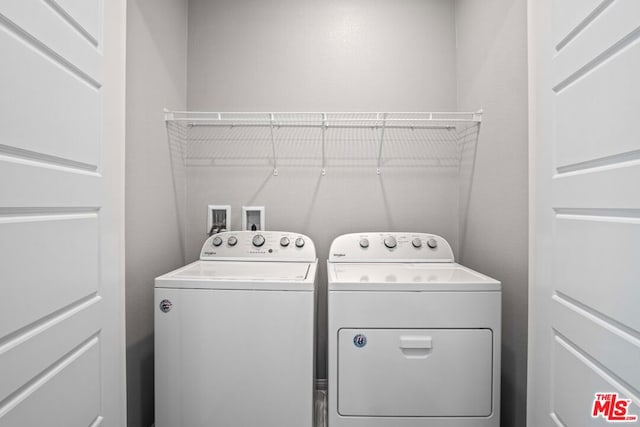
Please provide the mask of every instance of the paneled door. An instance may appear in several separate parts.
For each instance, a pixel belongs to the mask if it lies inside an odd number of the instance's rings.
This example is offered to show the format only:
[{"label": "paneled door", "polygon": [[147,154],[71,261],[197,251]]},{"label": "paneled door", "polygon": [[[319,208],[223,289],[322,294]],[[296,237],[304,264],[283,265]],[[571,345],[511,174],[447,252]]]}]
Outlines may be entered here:
[{"label": "paneled door", "polygon": [[580,427],[615,425],[640,426],[640,265],[640,1],[634,0],[529,0],[530,70],[531,235],[528,403],[528,423],[529,427],[560,426]]},{"label": "paneled door", "polygon": [[123,287],[123,236],[125,0],[0,0],[0,427],[58,426],[63,427],[125,426]]}]

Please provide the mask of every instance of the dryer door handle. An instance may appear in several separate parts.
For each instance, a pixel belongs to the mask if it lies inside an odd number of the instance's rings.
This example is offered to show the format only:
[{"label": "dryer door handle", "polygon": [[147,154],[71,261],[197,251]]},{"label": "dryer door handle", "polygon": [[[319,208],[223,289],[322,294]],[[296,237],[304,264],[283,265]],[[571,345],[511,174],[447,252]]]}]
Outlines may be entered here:
[{"label": "dryer door handle", "polygon": [[406,358],[415,359],[424,359],[432,352],[432,336],[400,336],[400,345],[399,347]]}]

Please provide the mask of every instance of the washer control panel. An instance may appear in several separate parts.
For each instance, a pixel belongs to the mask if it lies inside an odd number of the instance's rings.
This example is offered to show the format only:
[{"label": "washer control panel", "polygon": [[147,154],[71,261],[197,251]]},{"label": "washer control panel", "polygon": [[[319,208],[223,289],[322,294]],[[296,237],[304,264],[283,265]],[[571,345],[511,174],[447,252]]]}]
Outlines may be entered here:
[{"label": "washer control panel", "polygon": [[454,262],[454,255],[450,245],[443,237],[426,233],[370,232],[368,233],[355,233],[342,235],[333,240],[330,250],[329,261],[346,263],[361,262]]},{"label": "washer control panel", "polygon": [[216,234],[208,238],[203,245],[200,256],[200,260],[245,260],[250,259],[257,260],[304,261],[312,262],[316,260],[315,246],[309,237],[298,233],[270,231],[230,231]]}]

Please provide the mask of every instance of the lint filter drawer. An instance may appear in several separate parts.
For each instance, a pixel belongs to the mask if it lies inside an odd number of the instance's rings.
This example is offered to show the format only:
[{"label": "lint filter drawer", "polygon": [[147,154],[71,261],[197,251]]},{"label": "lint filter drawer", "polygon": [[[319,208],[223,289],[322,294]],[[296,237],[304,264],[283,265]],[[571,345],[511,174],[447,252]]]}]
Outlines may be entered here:
[{"label": "lint filter drawer", "polygon": [[418,417],[489,417],[492,412],[492,354],[493,334],[490,329],[340,329],[338,333],[338,412],[343,416]]}]

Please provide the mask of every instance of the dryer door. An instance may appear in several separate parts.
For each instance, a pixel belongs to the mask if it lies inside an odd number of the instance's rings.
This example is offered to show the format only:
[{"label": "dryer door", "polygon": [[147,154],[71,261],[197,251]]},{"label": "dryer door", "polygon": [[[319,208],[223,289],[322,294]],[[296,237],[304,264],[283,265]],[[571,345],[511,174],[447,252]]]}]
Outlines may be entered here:
[{"label": "dryer door", "polygon": [[492,412],[492,348],[493,334],[490,329],[340,329],[339,334],[338,355],[338,412],[344,416],[477,417],[490,416]]}]

